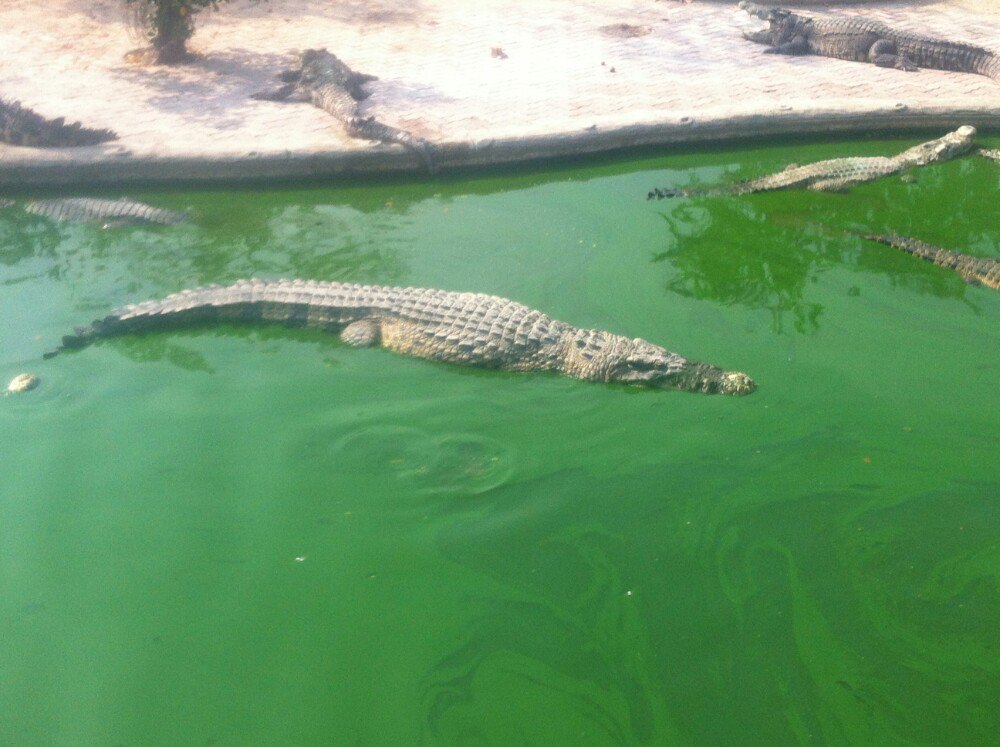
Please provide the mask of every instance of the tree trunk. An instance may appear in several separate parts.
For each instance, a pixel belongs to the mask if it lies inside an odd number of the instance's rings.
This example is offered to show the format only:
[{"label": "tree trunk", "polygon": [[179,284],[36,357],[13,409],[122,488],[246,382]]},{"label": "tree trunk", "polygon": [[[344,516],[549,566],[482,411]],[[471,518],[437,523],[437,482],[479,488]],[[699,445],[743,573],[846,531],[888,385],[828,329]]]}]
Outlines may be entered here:
[{"label": "tree trunk", "polygon": [[190,56],[186,48],[186,42],[193,33],[193,21],[190,8],[186,7],[184,0],[161,0],[157,5],[154,17],[155,35],[152,39],[152,45],[155,52],[155,61],[161,64],[174,64],[189,60]]}]

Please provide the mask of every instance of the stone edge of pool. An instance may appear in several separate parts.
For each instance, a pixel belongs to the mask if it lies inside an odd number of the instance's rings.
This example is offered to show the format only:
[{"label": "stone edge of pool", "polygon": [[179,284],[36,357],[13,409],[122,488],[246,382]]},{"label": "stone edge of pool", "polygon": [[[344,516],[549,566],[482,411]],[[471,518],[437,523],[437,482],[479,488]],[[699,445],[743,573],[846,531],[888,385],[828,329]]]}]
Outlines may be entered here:
[{"label": "stone edge of pool", "polygon": [[[714,119],[681,118],[670,121],[524,137],[438,143],[437,161],[442,171],[506,164],[515,164],[632,148],[715,143],[785,135],[801,135],[900,132],[938,128],[950,129],[967,123],[986,130],[1000,130],[1000,106],[962,109],[946,108],[912,109],[896,105],[864,111],[822,110],[750,113]],[[0,186],[8,188],[53,186],[102,185],[138,182],[210,181],[284,179],[330,176],[372,176],[382,174],[427,173],[417,156],[399,146],[376,145],[349,149],[318,149],[214,154],[132,155],[123,145],[113,143],[72,149],[44,150],[0,145]]]}]

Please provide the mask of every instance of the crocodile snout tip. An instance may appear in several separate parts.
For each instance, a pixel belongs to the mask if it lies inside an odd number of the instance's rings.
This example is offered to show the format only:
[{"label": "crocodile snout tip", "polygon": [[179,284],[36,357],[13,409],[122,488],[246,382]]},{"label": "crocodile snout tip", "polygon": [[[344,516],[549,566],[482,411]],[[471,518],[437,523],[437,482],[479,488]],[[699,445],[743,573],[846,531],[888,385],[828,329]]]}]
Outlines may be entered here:
[{"label": "crocodile snout tip", "polygon": [[727,372],[721,379],[719,383],[719,392],[723,394],[736,395],[744,395],[752,393],[758,387],[752,378],[746,374],[741,372]]}]

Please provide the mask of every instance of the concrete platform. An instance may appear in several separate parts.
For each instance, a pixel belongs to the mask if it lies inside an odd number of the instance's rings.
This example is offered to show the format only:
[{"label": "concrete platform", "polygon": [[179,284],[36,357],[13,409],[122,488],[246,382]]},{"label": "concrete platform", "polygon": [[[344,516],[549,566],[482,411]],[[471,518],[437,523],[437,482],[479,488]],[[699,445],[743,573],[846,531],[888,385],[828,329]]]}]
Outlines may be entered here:
[{"label": "concrete platform", "polygon": [[[201,55],[195,63],[174,67],[135,67],[122,56],[140,43],[128,34],[119,0],[3,0],[0,17],[0,95],[18,100],[42,114],[115,130],[121,139],[103,146],[51,150],[0,146],[0,185],[86,184],[146,180],[290,177],[422,170],[419,160],[404,149],[346,137],[341,124],[315,106],[254,101],[249,94],[275,85],[275,73],[295,65],[294,50],[325,46],[357,70],[379,75],[363,112],[439,144],[441,168],[501,163],[634,146],[698,142],[773,134],[925,128],[948,129],[961,124],[1000,128],[1000,84],[982,76],[926,70],[914,74],[828,58],[764,55],[763,48],[742,39],[735,2],[652,0],[483,0],[472,5],[466,0],[266,0],[239,0],[200,14],[191,49]],[[944,2],[790,4],[803,12],[868,15],[903,29],[1000,48],[1000,9],[993,0]]]}]

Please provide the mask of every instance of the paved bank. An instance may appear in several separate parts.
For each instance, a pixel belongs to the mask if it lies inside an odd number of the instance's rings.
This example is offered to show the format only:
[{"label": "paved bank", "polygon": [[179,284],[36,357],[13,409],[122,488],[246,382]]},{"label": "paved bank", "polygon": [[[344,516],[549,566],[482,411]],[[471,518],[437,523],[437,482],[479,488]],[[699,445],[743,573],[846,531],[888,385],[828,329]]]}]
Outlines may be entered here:
[{"label": "paved bank", "polygon": [[[123,181],[297,176],[421,170],[417,157],[399,147],[347,138],[340,123],[314,106],[251,101],[250,93],[274,86],[276,72],[294,66],[296,48],[327,47],[357,70],[379,75],[363,112],[439,144],[441,167],[498,163],[639,145],[695,142],[763,134],[947,127],[963,124],[1000,128],[1000,85],[982,76],[927,70],[911,73],[825,58],[775,56],[742,39],[734,3],[639,0],[548,0],[544,3],[485,0],[471,10],[467,0],[424,0],[402,3],[379,0],[241,0],[201,14],[191,48],[201,56],[195,63],[176,67],[134,67],[122,57],[139,43],[128,34],[117,0],[5,0],[0,11],[0,95],[17,99],[41,113],[119,132],[119,141],[87,148],[47,150],[0,146],[0,185],[111,183]],[[993,47],[1000,46],[1000,12],[973,0],[958,2],[812,5],[805,13],[865,14],[907,30]]]}]

